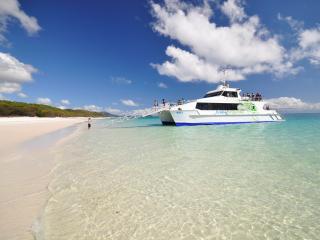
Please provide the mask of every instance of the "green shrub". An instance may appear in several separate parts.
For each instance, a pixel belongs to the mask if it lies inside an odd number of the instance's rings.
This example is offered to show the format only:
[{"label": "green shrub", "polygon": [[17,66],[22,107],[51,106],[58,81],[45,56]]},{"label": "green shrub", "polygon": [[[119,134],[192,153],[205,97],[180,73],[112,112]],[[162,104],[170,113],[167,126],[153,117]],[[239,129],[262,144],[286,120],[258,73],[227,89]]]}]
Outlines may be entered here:
[{"label": "green shrub", "polygon": [[0,116],[4,117],[5,116],[26,116],[35,117],[33,116],[42,117],[98,117],[113,116],[107,113],[93,112],[84,110],[64,109],[64,110],[54,107],[46,105],[40,104],[34,104],[19,102],[0,100]]}]

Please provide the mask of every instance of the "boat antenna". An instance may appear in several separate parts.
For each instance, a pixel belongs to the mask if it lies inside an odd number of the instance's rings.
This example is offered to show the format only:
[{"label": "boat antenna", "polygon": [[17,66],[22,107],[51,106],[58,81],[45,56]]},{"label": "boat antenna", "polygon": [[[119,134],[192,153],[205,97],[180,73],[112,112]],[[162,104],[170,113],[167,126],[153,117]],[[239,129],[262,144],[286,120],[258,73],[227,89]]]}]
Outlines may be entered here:
[{"label": "boat antenna", "polygon": [[231,68],[231,67],[227,65],[227,66],[222,67],[221,70],[222,71],[224,75],[224,79],[222,80],[223,86],[228,87],[229,87],[229,84],[227,84],[226,77],[227,70]]}]

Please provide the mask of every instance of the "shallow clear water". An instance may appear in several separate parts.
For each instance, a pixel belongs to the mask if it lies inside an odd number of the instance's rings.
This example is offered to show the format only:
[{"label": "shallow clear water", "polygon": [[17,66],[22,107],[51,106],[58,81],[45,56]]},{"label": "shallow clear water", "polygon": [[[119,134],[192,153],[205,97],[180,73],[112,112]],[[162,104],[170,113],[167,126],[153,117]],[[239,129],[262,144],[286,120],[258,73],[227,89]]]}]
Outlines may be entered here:
[{"label": "shallow clear water", "polygon": [[37,233],[39,239],[186,239],[320,239],[320,114],[294,114],[285,116],[286,122],[280,123],[216,126],[178,127],[162,127],[158,118],[148,118],[118,123],[114,123],[110,120],[104,120],[94,123],[92,129],[80,135],[57,152],[57,166],[49,188],[52,194],[43,213],[41,221],[41,231]]}]

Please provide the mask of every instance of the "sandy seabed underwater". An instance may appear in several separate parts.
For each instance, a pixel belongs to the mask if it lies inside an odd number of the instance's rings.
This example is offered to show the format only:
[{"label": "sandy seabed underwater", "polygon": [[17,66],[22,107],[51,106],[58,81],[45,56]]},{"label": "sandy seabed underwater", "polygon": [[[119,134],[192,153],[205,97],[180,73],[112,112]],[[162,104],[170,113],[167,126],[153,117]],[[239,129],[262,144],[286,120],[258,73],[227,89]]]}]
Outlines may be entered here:
[{"label": "sandy seabed underwater", "polygon": [[163,127],[158,118],[147,118],[121,122],[109,119],[95,122],[90,130],[86,131],[55,151],[57,164],[49,188],[51,196],[39,220],[35,234],[37,239],[55,240],[72,239],[195,239],[320,239],[320,114],[290,114],[284,116],[287,121],[280,123],[248,124],[238,125],[185,127]]}]

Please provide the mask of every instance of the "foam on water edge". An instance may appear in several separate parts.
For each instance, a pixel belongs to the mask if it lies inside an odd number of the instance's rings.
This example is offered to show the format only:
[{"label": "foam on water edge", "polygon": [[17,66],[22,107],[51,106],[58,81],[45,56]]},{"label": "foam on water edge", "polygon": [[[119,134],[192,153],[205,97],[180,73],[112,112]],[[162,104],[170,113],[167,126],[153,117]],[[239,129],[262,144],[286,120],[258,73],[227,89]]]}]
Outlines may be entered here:
[{"label": "foam on water edge", "polygon": [[[24,158],[32,153],[30,157],[34,160],[37,159],[48,162],[54,161],[55,157],[55,153],[61,145],[75,137],[80,135],[84,129],[83,124],[79,123],[72,126],[57,130],[51,133],[45,134],[25,142],[21,144],[18,151],[20,156]],[[39,214],[30,228],[30,232],[31,232],[35,239],[44,239],[42,224],[42,220],[46,204],[45,204]],[[49,175],[51,175],[59,165],[61,163],[56,162],[53,167],[50,171]],[[48,186],[49,198],[51,193]],[[25,161],[29,161],[26,158]]]}]

